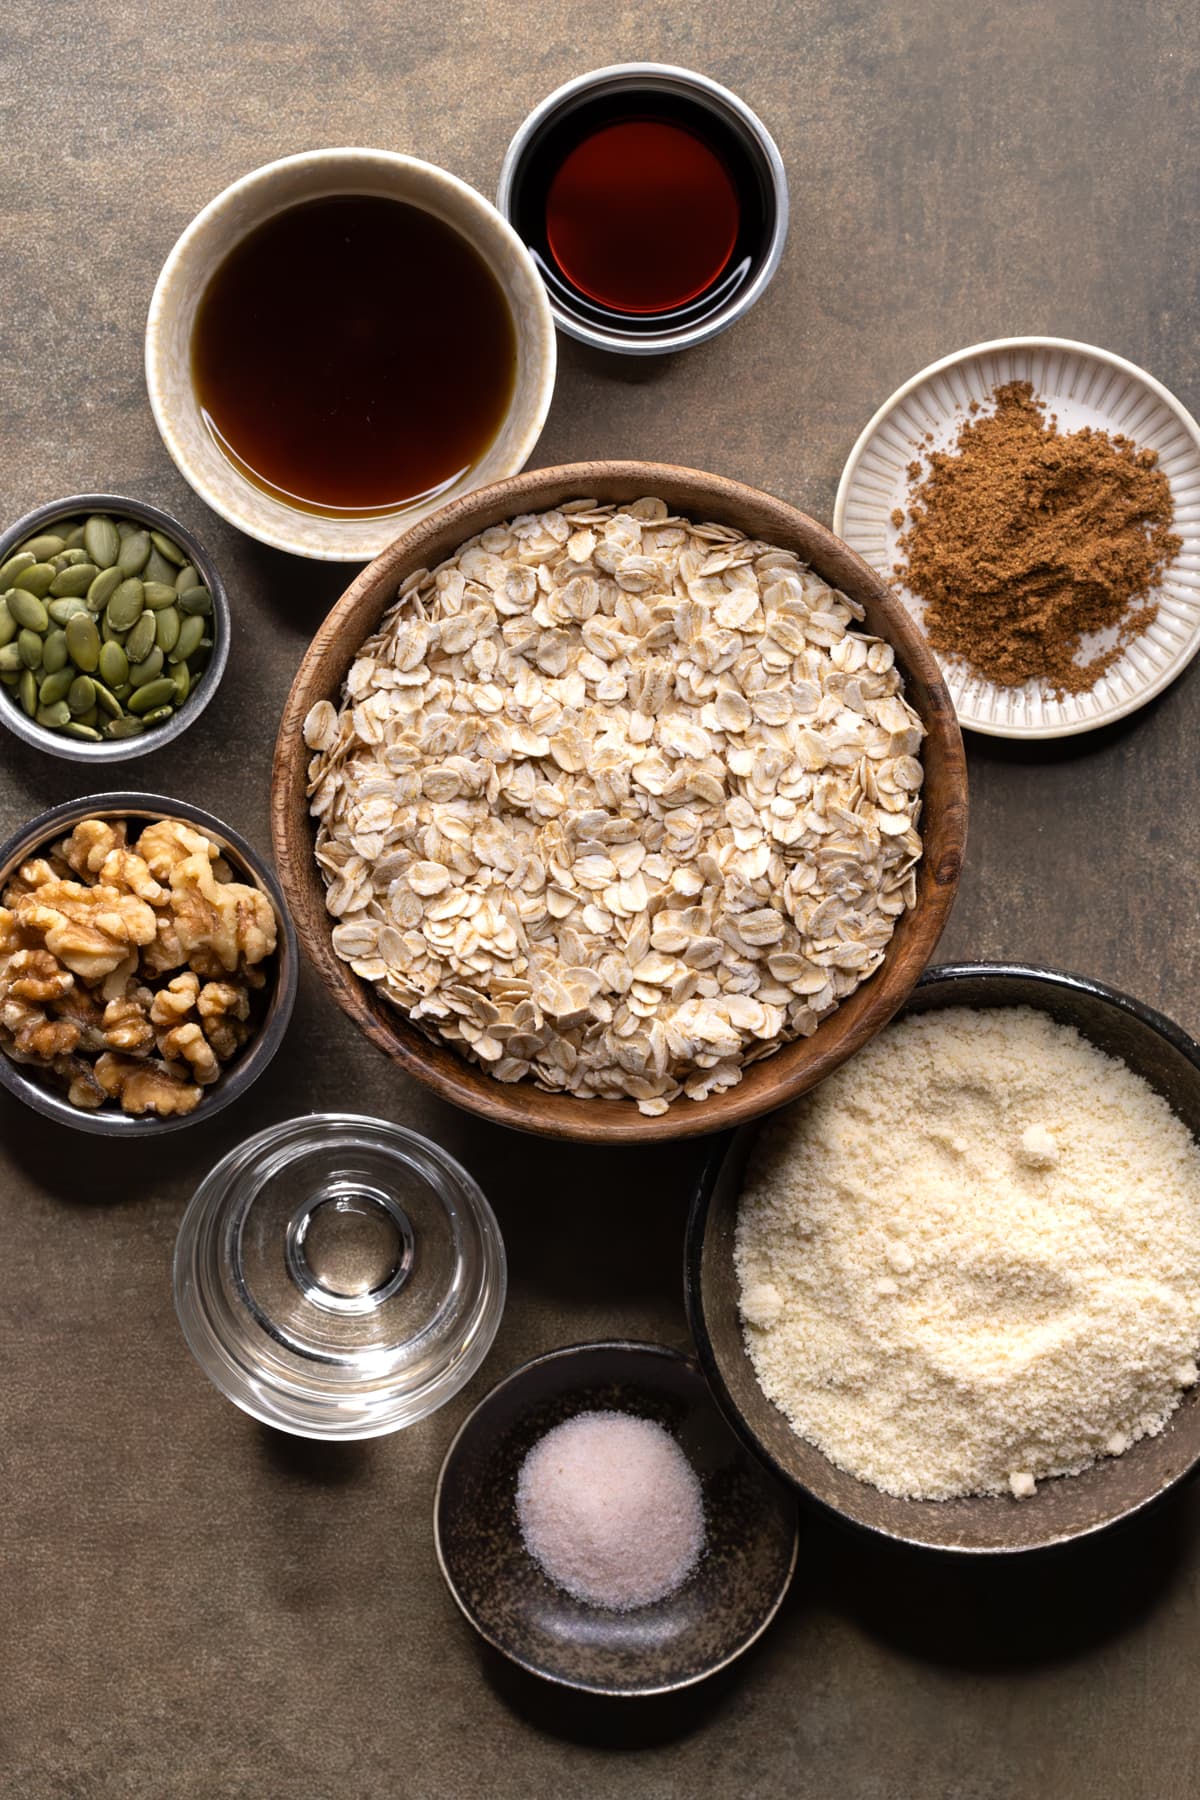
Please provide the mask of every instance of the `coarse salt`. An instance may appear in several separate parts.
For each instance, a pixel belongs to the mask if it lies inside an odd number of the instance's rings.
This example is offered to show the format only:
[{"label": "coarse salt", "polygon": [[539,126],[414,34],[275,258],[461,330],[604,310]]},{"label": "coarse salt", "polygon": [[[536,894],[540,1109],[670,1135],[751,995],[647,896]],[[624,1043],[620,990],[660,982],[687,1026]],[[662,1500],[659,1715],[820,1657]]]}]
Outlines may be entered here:
[{"label": "coarse salt", "polygon": [[685,1454],[668,1432],[655,1422],[624,1413],[591,1411],[578,1414],[545,1434],[526,1456],[517,1479],[517,1514],[525,1547],[553,1582],[580,1601],[609,1610],[628,1611],[659,1600],[679,1587],[696,1565],[704,1546],[704,1511],[700,1483]]}]

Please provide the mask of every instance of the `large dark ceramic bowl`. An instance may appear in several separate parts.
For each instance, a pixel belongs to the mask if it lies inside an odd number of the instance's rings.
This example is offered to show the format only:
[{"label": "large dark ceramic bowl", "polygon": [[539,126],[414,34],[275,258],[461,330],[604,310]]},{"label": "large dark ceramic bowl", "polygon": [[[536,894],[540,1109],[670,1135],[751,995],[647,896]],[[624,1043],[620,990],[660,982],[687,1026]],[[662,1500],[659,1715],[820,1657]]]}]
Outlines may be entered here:
[{"label": "large dark ceramic bowl", "polygon": [[[613,1341],[574,1345],[532,1360],[499,1383],[472,1412],[447,1452],[435,1498],[435,1539],[441,1569],[456,1603],[487,1643],[527,1671],[571,1688],[612,1696],[650,1695],[682,1688],[722,1669],[750,1646],[771,1622],[789,1586],[798,1547],[795,1497],[729,1432],[694,1361],[661,1345]],[[701,1481],[707,1546],[693,1574],[672,1594],[653,1604],[623,1614],[581,1603],[552,1584],[524,1548],[516,1515],[516,1481],[526,1454],[546,1432],[581,1411],[622,1410],[658,1422],[675,1437]]]},{"label": "large dark ceramic bowl", "polygon": [[[759,1386],[743,1340],[734,1257],[734,1236],[742,1179],[755,1128],[749,1127],[720,1141],[704,1171],[690,1212],[685,1258],[686,1300],[702,1366],[722,1410],[747,1443],[802,1492],[842,1518],[886,1538],[942,1550],[996,1554],[1050,1547],[1097,1532],[1150,1506],[1200,1464],[1200,1387],[1189,1390],[1161,1434],[1137,1442],[1121,1457],[1104,1459],[1080,1475],[1045,1480],[1028,1499],[978,1496],[944,1502],[893,1498],[839,1469],[814,1446],[799,1437]],[[1096,981],[1037,967],[987,964],[937,967],[926,971],[905,1010],[912,1013],[944,1006],[1034,1006],[1076,1029],[1104,1052],[1119,1058],[1161,1094],[1196,1137],[1200,1138],[1200,1046],[1177,1025],[1147,1006]]]}]

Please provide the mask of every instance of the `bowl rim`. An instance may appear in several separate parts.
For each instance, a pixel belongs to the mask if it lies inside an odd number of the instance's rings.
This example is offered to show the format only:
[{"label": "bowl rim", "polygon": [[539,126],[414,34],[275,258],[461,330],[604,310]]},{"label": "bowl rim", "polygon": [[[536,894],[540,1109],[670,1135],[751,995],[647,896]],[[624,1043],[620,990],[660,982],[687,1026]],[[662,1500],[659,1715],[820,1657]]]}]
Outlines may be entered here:
[{"label": "bowl rim", "polygon": [[[473,1406],[451,1440],[440,1465],[433,1497],[433,1534],[435,1553],[443,1581],[463,1616],[490,1648],[529,1674],[561,1688],[616,1699],[651,1698],[693,1687],[731,1665],[750,1649],[772,1625],[789,1592],[797,1564],[801,1529],[799,1506],[794,1511],[791,1552],[786,1573],[769,1609],[752,1634],[720,1661],[682,1680],[651,1686],[613,1687],[574,1680],[541,1668],[499,1641],[476,1615],[463,1596],[447,1564],[441,1533],[443,1491],[446,1479],[466,1432],[502,1392],[526,1378],[536,1367],[594,1352],[612,1352],[651,1356],[680,1365],[696,1377],[709,1399],[714,1399],[711,1386],[696,1355],[673,1346],[648,1340],[623,1337],[576,1341],[530,1356],[494,1383]],[[740,1448],[747,1449],[764,1474],[774,1477],[774,1470],[739,1436]],[[723,1409],[717,1405],[717,1412],[725,1419]],[[794,1484],[783,1482],[785,1490]]]},{"label": "bowl rim", "polygon": [[525,116],[506,149],[498,179],[496,206],[509,223],[513,185],[519,166],[534,136],[554,114],[591,89],[606,85],[632,87],[657,82],[679,89],[692,88],[739,121],[761,153],[768,172],[775,209],[774,225],[762,262],[750,283],[720,310],[690,328],[649,337],[632,337],[617,329],[589,326],[559,308],[547,288],[548,303],[558,329],[580,342],[613,353],[645,356],[673,354],[715,338],[740,320],[757,303],[776,274],[785,249],[789,223],[789,191],[785,165],[774,138],[756,112],[735,92],[702,73],[674,64],[646,61],[610,64],[575,76],[551,91]]},{"label": "bowl rim", "polygon": [[[826,528],[787,502],[740,482],[675,465],[608,459],[530,470],[452,501],[400,536],[354,579],[323,620],[301,660],[282,711],[273,760],[271,811],[275,859],[305,950],[332,997],[375,1045],[444,1099],[513,1129],[575,1141],[617,1143],[664,1141],[703,1135],[772,1110],[821,1077],[810,1070],[828,1072],[863,1044],[903,1002],[916,979],[916,967],[930,959],[953,904],[967,836],[967,773],[962,738],[944,683],[919,629],[876,574]],[[313,827],[304,790],[309,755],[302,738],[303,719],[314,702],[335,695],[355,654],[395,595],[391,585],[401,565],[419,566],[441,540],[457,545],[494,522],[539,506],[590,493],[599,482],[619,486],[627,495],[698,493],[700,503],[679,502],[682,512],[720,518],[724,507],[767,511],[780,531],[817,546],[816,566],[848,568],[877,603],[908,673],[925,691],[926,748],[935,742],[948,789],[938,819],[939,860],[922,859],[929,886],[904,919],[912,922],[904,965],[897,975],[893,939],[882,967],[842,1005],[863,1007],[838,1043],[811,1054],[780,1092],[760,1095],[748,1082],[699,1102],[679,1100],[659,1117],[644,1117],[630,1100],[581,1100],[571,1094],[545,1094],[527,1082],[505,1085],[427,1038],[332,954],[322,885],[313,854]],[[346,622],[361,610],[371,615],[348,652],[341,645]],[[331,681],[321,674],[327,661],[340,669]],[[780,1066],[774,1056],[752,1067]],[[817,1044],[819,1033],[799,1043]],[[839,1018],[841,1007],[822,1026]]]},{"label": "bowl rim", "polygon": [[[260,519],[251,505],[238,506],[221,495],[192,463],[175,430],[164,343],[164,322],[183,260],[214,219],[232,203],[287,169],[318,169],[347,159],[418,176],[452,192],[468,213],[485,222],[506,241],[528,281],[528,301],[537,320],[543,369],[533,394],[529,420],[511,452],[512,474],[520,470],[531,455],[543,428],[555,390],[557,351],[554,323],[546,291],[528,249],[502,213],[469,183],[438,165],[407,153],[358,145],[320,147],[275,158],[236,178],[209,200],[181,231],[158,273],[148,309],[144,337],[144,372],[150,406],[159,435],[177,469],[197,496],[223,519],[259,542],[311,561],[360,562],[378,554],[379,517],[339,520],[333,516],[315,515],[324,523],[359,528],[359,540],[341,547],[315,547]],[[241,491],[256,497],[261,493],[231,464]],[[436,508],[422,509],[414,504],[412,525]],[[384,516],[382,526],[394,532],[397,522]],[[268,209],[264,219],[287,207]],[[509,411],[516,405],[516,383]],[[297,511],[297,520],[313,516]],[[352,184],[339,191],[356,192]],[[411,528],[406,518],[399,529]]]},{"label": "bowl rim", "polygon": [[[702,1371],[725,1418],[750,1449],[818,1513],[854,1531],[928,1555],[991,1557],[1044,1554],[1110,1531],[1147,1511],[1200,1471],[1200,1437],[1194,1455],[1168,1482],[1114,1514],[1077,1529],[1062,1531],[1040,1543],[937,1543],[851,1515],[808,1487],[780,1462],[737,1407],[718,1361],[703,1304],[702,1260],[713,1193],[723,1166],[738,1140],[748,1141],[755,1126],[750,1123],[717,1139],[697,1178],[686,1221],[683,1251],[683,1283],[685,1310]],[[935,964],[925,969],[912,992],[949,990],[963,980],[1039,981],[1068,993],[1090,995],[1150,1028],[1189,1061],[1200,1075],[1200,1043],[1156,1008],[1096,978],[1037,964],[1006,961]],[[915,1500],[904,1503],[917,1507],[939,1503]]]},{"label": "bowl rim", "polygon": [[24,1067],[0,1049],[0,1082],[10,1093],[44,1117],[94,1136],[137,1139],[171,1133],[210,1119],[241,1096],[271,1062],[283,1042],[298,992],[300,948],[282,888],[271,864],[236,831],[213,814],[193,803],[147,792],[114,790],[70,799],[53,806],[10,834],[0,846],[0,890],[17,864],[82,818],[95,817],[179,818],[207,832],[234,852],[256,884],[266,892],[275,910],[278,928],[275,976],[268,1004],[255,1038],[191,1113],[163,1118],[101,1109],[90,1111],[73,1107],[67,1097],[24,1072]]},{"label": "bowl rim", "polygon": [[62,759],[87,764],[107,764],[129,761],[146,755],[183,735],[205,710],[221,682],[228,662],[232,615],[227,593],[213,556],[194,532],[156,504],[113,493],[81,493],[40,504],[0,531],[0,562],[4,561],[20,541],[40,527],[77,512],[98,513],[134,518],[180,541],[212,594],[215,628],[212,653],[195,703],[190,694],[171,720],[152,731],[125,739],[106,740],[94,745],[65,737],[29,719],[7,692],[0,696],[0,723],[24,742]]}]

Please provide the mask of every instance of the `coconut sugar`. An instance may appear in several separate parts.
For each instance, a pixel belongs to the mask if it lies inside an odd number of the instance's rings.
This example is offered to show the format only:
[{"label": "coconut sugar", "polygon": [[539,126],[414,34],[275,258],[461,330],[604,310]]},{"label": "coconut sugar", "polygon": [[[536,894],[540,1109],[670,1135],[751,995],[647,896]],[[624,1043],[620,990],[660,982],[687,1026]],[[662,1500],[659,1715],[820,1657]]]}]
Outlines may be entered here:
[{"label": "coconut sugar", "polygon": [[844,1470],[895,1496],[936,1499],[977,1493],[1029,1496],[1043,1477],[1074,1473],[1161,1430],[1196,1376],[1200,1336],[1200,1153],[1189,1131],[1142,1078],[1039,1010],[947,1008],[914,1015],[883,1033],[811,1095],[770,1124],[751,1159],[738,1219],[735,1250],[746,1344],[760,1384],[797,1430]]},{"label": "coconut sugar", "polygon": [[653,1421],[619,1412],[582,1412],[546,1433],[526,1456],[518,1477],[517,1512],[525,1547],[553,1582],[580,1601],[609,1610],[628,1611],[657,1601],[678,1588],[696,1565],[704,1545],[704,1516],[700,1482],[683,1452],[667,1431]]}]

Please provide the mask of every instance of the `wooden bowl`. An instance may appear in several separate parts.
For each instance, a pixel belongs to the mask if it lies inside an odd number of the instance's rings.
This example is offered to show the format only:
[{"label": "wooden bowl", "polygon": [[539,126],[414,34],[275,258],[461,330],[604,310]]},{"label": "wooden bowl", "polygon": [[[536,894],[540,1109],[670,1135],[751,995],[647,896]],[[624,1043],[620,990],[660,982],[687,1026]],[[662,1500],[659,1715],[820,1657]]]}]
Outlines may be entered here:
[{"label": "wooden bowl", "polygon": [[[699,1135],[745,1122],[807,1091],[868,1041],[903,1003],[933,951],[954,901],[966,834],[967,786],[963,746],[952,703],[925,640],[905,609],[875,573],[828,530],[786,503],[740,483],[688,469],[640,461],[583,462],[526,472],[452,502],[405,533],[359,574],[330,612],[302,660],[283,711],[273,767],[272,826],[278,870],[301,941],[334,999],[378,1047],[446,1099],[495,1122],[542,1135],[592,1142],[631,1143]],[[541,1091],[529,1082],[502,1084],[444,1044],[430,1040],[334,954],[305,792],[309,753],[301,737],[304,718],[317,700],[337,702],[351,662],[410,572],[434,566],[487,526],[578,497],[629,501],[652,494],[693,519],[719,522],[794,551],[827,581],[864,605],[867,629],[893,644],[909,700],[926,727],[924,804],[921,825],[926,850],[918,870],[917,905],[900,919],[880,970],[822,1022],[813,1037],[795,1041],[749,1067],[738,1086],[698,1102],[680,1098],[660,1117],[643,1117],[633,1101],[589,1099]]]},{"label": "wooden bowl", "polygon": [[[897,1498],[838,1468],[814,1445],[799,1436],[759,1385],[743,1338],[733,1243],[743,1176],[754,1135],[751,1127],[714,1148],[691,1205],[685,1252],[685,1299],[700,1362],[716,1400],[744,1441],[797,1489],[844,1521],[896,1542],[942,1551],[993,1554],[1049,1549],[1098,1532],[1147,1508],[1200,1466],[1200,1386],[1188,1389],[1161,1434],[1140,1439],[1120,1457],[1103,1459],[1080,1474],[1042,1480],[1029,1498],[977,1496],[940,1501]],[[1048,1013],[1148,1081],[1200,1141],[1200,1046],[1164,1015],[1097,981],[1034,966],[980,964],[936,967],[924,975],[905,1011],[920,1012],[944,1006],[1030,1006]]]}]

